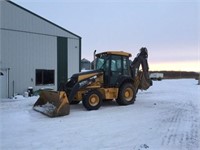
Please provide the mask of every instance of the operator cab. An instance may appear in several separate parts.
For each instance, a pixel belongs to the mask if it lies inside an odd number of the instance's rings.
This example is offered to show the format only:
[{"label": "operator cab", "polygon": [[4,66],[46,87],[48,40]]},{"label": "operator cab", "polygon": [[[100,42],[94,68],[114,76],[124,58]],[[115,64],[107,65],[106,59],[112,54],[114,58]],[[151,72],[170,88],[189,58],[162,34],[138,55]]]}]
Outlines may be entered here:
[{"label": "operator cab", "polygon": [[131,57],[131,54],[129,53],[124,52],[120,51],[107,51],[109,52],[105,52],[97,54],[96,55],[97,59],[96,60],[96,70],[103,70],[104,74],[105,87],[106,86],[111,87],[115,87],[118,79],[123,76],[131,76],[130,68],[130,64],[129,57]]}]

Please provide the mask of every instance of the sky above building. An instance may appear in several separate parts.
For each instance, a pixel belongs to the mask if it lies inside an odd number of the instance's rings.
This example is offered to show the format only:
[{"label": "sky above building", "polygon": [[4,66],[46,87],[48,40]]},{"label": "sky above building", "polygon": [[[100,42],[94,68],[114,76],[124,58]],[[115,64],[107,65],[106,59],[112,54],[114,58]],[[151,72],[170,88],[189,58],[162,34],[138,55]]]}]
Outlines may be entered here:
[{"label": "sky above building", "polygon": [[149,58],[148,58],[150,70],[166,70],[189,71],[200,71],[200,4],[199,0],[47,0],[12,0],[17,4],[41,16],[82,37],[82,57],[92,61],[94,49],[98,51],[96,53],[108,50],[117,50],[126,51],[132,53],[134,59],[141,47],[147,47],[149,54]]}]

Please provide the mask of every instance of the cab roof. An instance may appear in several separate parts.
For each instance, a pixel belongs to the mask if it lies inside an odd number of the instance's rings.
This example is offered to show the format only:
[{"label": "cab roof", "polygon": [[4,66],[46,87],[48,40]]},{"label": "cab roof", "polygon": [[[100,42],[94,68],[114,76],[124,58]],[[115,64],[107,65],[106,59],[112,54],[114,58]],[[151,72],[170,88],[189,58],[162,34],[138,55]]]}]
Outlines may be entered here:
[{"label": "cab roof", "polygon": [[127,52],[119,51],[106,51],[101,53],[96,54],[97,58],[98,57],[101,55],[117,55],[130,57],[133,55]]}]

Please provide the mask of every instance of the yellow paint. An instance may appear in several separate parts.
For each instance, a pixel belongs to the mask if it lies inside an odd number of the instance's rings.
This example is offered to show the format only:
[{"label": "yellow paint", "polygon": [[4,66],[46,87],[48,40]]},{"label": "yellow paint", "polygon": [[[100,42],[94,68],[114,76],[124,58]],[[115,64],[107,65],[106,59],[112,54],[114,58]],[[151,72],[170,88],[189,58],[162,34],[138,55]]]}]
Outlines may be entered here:
[{"label": "yellow paint", "polygon": [[85,80],[83,79],[89,78],[98,74],[99,73],[92,73],[88,74],[81,75],[78,77],[78,81]]},{"label": "yellow paint", "polygon": [[103,95],[105,96],[104,99],[116,99],[118,97],[118,93],[119,89],[117,88],[101,88],[100,91],[102,94]]}]

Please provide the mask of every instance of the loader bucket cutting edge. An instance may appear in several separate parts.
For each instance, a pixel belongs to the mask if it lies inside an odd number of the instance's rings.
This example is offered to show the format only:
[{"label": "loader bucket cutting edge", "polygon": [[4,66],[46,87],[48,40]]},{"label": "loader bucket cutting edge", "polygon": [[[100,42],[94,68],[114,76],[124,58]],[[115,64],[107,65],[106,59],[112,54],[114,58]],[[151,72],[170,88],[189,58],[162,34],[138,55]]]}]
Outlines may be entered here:
[{"label": "loader bucket cutting edge", "polygon": [[56,91],[42,91],[40,94],[40,96],[36,102],[35,103],[33,107],[34,110],[44,114],[50,117],[55,117],[67,115],[70,113],[70,108],[68,99],[66,93],[63,91],[58,92]]}]

